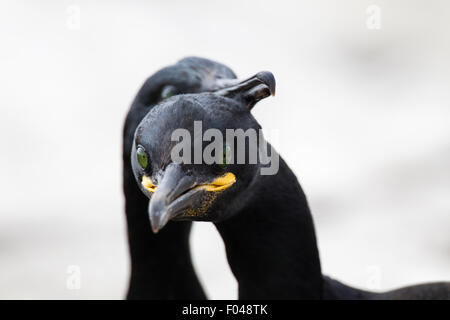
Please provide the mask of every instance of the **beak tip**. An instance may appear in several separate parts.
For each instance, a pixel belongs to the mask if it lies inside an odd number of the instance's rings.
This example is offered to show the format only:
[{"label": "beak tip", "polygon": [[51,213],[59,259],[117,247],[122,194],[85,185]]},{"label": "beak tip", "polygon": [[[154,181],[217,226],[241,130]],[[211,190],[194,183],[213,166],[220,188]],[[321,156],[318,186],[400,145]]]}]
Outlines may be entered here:
[{"label": "beak tip", "polygon": [[267,85],[269,89],[272,96],[275,96],[275,92],[276,84],[275,78],[272,72],[268,71],[261,71],[263,72],[259,72],[256,76],[259,80]]},{"label": "beak tip", "polygon": [[159,229],[155,227],[152,226],[152,230],[154,234],[157,234],[159,231]]},{"label": "beak tip", "polygon": [[152,220],[150,221],[152,230],[154,234],[157,234],[165,225],[165,223],[161,223],[160,221],[156,221]]},{"label": "beak tip", "polygon": [[156,234],[167,224],[168,220],[166,214],[160,214],[162,213],[158,214],[150,214],[150,222],[153,233]]}]

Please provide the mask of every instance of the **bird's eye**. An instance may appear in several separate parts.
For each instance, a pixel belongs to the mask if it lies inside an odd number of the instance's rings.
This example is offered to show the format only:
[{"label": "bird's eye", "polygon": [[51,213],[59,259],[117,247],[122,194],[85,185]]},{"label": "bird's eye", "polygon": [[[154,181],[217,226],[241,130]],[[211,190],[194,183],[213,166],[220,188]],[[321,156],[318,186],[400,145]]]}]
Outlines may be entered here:
[{"label": "bird's eye", "polygon": [[177,94],[176,89],[175,87],[171,85],[168,85],[164,87],[161,92],[161,99],[163,100],[171,97]]},{"label": "bird's eye", "polygon": [[137,157],[137,160],[140,166],[144,169],[147,167],[148,163],[148,158],[146,153],[143,147],[139,146],[137,149],[136,153]]},{"label": "bird's eye", "polygon": [[221,156],[219,160],[219,164],[222,168],[227,167],[225,166],[231,162],[231,149],[227,144],[223,149],[222,155]]}]

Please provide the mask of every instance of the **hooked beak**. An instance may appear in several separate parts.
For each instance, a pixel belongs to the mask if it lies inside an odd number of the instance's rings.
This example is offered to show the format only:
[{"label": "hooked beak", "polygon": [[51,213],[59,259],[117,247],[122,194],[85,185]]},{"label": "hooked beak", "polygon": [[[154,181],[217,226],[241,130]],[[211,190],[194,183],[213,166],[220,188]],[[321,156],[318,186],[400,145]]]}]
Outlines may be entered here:
[{"label": "hooked beak", "polygon": [[143,176],[141,183],[144,189],[152,193],[149,206],[149,216],[153,232],[156,233],[160,230],[172,219],[182,215],[186,210],[193,209],[200,207],[202,195],[206,192],[219,192],[224,190],[234,184],[236,180],[234,174],[230,172],[222,176],[218,177],[211,182],[205,183],[199,183],[195,178],[184,173],[179,165],[170,164],[165,171],[161,181],[155,186],[147,176]]},{"label": "hooked beak", "polygon": [[271,95],[274,96],[276,84],[275,79],[272,73],[268,71],[263,71],[245,80],[231,79],[220,79],[216,81],[219,87],[214,93],[232,98],[240,98],[247,104],[248,109],[252,109],[257,102]]}]

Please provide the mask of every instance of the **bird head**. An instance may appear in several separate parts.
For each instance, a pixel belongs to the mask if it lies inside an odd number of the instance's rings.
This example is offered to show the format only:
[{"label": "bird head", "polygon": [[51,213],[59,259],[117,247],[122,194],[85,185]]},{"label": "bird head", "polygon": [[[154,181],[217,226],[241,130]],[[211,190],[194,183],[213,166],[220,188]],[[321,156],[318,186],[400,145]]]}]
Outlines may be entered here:
[{"label": "bird head", "polygon": [[260,126],[250,112],[253,107],[258,101],[275,93],[275,80],[271,72],[261,72],[243,81],[233,79],[223,83],[214,91],[201,93],[176,95],[166,99],[155,105],[136,128],[131,155],[132,168],[138,184],[143,193],[150,199],[149,213],[153,231],[158,232],[170,220],[187,220],[219,222],[230,217],[239,198],[251,185],[261,166],[259,149],[261,141]]},{"label": "bird head", "polygon": [[136,98],[146,106],[155,104],[160,101],[171,97],[175,95],[189,93],[196,93],[216,90],[228,85],[228,81],[233,81],[236,77],[233,71],[225,65],[208,59],[197,57],[187,57],[179,61],[175,64],[164,68],[160,70],[147,79]]}]

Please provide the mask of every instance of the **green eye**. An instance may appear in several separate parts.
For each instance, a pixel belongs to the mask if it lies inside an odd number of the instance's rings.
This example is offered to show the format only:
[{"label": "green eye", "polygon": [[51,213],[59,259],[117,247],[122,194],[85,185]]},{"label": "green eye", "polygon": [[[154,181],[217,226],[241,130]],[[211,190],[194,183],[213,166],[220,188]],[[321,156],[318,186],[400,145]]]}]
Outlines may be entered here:
[{"label": "green eye", "polygon": [[147,167],[148,163],[148,158],[146,153],[143,147],[138,147],[136,152],[137,156],[137,160],[140,166],[144,169]]},{"label": "green eye", "polygon": [[175,95],[176,95],[176,88],[174,86],[168,85],[164,87],[161,92],[161,99],[167,99]]},{"label": "green eye", "polygon": [[167,99],[175,95],[175,93],[171,92],[168,93],[161,98],[163,99]]},{"label": "green eye", "polygon": [[223,149],[222,156],[220,157],[219,164],[222,167],[224,167],[231,162],[231,149],[227,144]]}]

